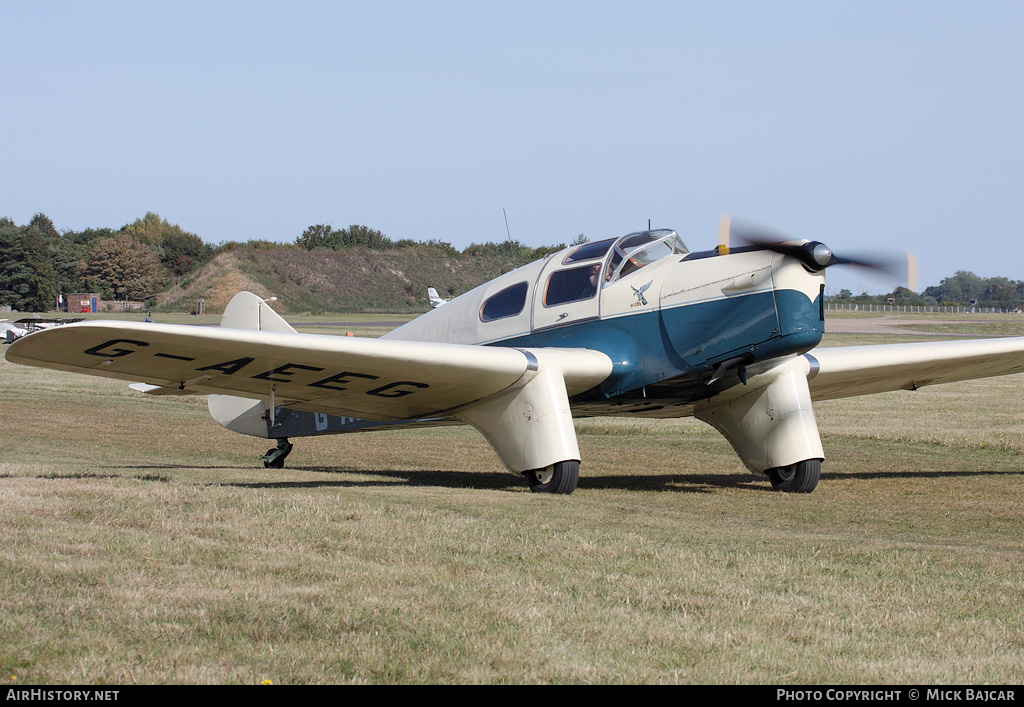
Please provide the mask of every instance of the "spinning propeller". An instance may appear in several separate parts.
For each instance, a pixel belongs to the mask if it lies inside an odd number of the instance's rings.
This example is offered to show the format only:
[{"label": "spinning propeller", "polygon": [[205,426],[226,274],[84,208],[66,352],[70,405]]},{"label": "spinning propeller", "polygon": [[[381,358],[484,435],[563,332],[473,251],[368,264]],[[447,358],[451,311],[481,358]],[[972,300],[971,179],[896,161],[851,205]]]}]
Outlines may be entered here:
[{"label": "spinning propeller", "polygon": [[818,272],[834,265],[856,266],[882,273],[906,282],[911,291],[918,292],[917,257],[908,251],[901,256],[876,254],[855,257],[835,254],[828,246],[818,241],[794,240],[761,228],[747,227],[735,228],[729,216],[723,216],[720,225],[720,250],[727,253],[734,237],[743,244],[793,257],[799,260],[810,270]]}]

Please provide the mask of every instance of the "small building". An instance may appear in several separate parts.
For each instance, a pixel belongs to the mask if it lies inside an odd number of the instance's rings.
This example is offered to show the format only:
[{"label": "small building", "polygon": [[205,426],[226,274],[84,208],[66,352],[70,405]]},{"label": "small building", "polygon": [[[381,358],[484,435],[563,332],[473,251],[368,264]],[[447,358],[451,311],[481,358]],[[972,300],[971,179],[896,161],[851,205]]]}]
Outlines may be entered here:
[{"label": "small building", "polygon": [[100,295],[96,293],[72,293],[65,296],[65,301],[67,305],[67,311],[69,314],[97,312],[100,302]]}]

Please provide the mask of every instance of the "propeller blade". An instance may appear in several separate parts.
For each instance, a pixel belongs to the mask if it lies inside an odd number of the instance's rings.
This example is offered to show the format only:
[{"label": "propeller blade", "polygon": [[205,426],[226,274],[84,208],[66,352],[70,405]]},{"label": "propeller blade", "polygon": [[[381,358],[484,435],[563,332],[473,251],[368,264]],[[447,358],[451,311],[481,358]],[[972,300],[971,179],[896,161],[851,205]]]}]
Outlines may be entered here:
[{"label": "propeller blade", "polygon": [[730,233],[745,244],[796,258],[813,270],[821,270],[835,265],[859,267],[882,273],[906,283],[912,291],[918,292],[918,262],[916,256],[908,251],[903,254],[885,253],[837,254],[820,241],[795,240],[763,228],[741,227],[730,225]]},{"label": "propeller blade", "polygon": [[919,285],[919,262],[917,256],[913,252],[907,251],[907,276],[908,286],[911,291],[916,293],[920,292]]},{"label": "propeller blade", "polygon": [[728,214],[722,214],[720,218],[719,229],[719,252],[724,255],[730,253],[731,229],[731,216]]},{"label": "propeller blade", "polygon": [[907,251],[903,253],[872,253],[861,255],[834,255],[827,267],[834,265],[858,267],[891,277],[901,283],[905,283],[912,292],[919,292],[919,276],[918,259],[914,253]]}]

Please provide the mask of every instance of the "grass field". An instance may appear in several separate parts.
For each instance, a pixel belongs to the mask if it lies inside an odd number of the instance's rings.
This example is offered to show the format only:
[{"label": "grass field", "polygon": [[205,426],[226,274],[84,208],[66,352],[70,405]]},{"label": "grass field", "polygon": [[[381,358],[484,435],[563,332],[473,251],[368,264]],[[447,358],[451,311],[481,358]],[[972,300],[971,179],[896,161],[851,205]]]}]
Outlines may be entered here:
[{"label": "grass field", "polygon": [[[745,470],[725,440],[696,420],[593,419],[577,423],[584,461],[579,489],[569,497],[536,495],[504,469],[482,438],[468,427],[299,440],[285,470],[266,470],[257,460],[269,443],[225,432],[208,417],[204,399],[149,399],[118,382],[15,366],[0,359],[0,529],[0,679],[11,685],[129,683],[485,683],[1020,684],[1024,678],[1024,375],[820,404],[817,411],[827,457],[819,487],[810,495],[781,495]],[[956,318],[917,314],[907,328],[940,336],[1023,335],[1024,317]],[[302,331],[379,333],[386,315],[300,321]],[[827,335],[827,346],[918,338],[890,332]]]}]

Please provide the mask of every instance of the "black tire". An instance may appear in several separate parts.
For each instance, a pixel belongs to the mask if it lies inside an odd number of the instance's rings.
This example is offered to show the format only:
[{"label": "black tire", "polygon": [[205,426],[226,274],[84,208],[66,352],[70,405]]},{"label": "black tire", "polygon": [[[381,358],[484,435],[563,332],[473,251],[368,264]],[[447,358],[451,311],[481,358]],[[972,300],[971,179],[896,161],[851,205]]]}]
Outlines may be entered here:
[{"label": "black tire", "polygon": [[284,468],[285,459],[291,452],[293,445],[284,438],[278,441],[278,446],[269,450],[262,458],[265,468],[269,468],[280,469]]},{"label": "black tire", "polygon": [[822,459],[808,459],[789,466],[770,469],[766,472],[774,489],[778,491],[792,493],[809,493],[813,491],[820,480],[821,465]]},{"label": "black tire", "polygon": [[580,461],[576,460],[566,460],[542,469],[526,471],[525,475],[532,491],[536,493],[571,494],[576,488],[579,478]]}]

